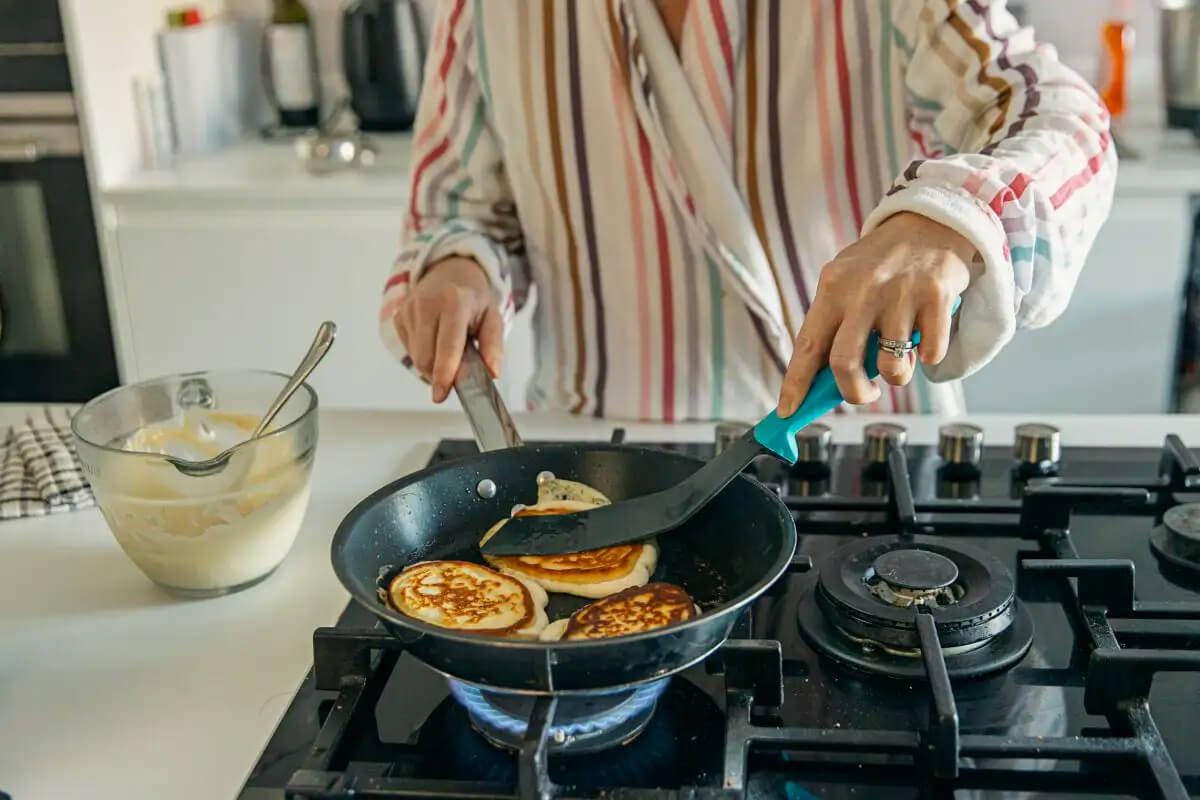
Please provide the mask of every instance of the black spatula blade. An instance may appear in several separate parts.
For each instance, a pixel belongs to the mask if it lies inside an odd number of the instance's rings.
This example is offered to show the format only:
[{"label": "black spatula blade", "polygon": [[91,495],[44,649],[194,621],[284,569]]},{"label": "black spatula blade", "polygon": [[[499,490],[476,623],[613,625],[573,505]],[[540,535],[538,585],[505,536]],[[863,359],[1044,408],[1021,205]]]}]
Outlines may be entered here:
[{"label": "black spatula blade", "polygon": [[549,516],[519,516],[511,519],[480,549],[487,555],[546,555],[577,552],[643,540],[682,525],[732,480],[756,457],[767,451],[756,441],[753,430],[737,440],[719,455],[701,467],[687,479],[666,490],[582,512]]}]

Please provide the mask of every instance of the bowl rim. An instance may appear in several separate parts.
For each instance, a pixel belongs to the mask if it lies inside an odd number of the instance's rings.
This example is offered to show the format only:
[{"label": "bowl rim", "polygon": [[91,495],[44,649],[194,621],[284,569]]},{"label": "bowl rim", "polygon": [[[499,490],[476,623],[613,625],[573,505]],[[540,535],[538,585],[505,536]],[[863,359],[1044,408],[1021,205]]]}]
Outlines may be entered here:
[{"label": "bowl rim", "polygon": [[[185,379],[205,376],[249,374],[274,376],[283,379],[284,383],[291,378],[290,374],[273,370],[250,368],[234,368],[230,369],[204,370],[165,374],[133,383],[119,385],[87,401],[71,415],[70,426],[73,437],[92,448],[128,456],[147,456],[161,459],[163,454],[137,450],[129,450],[95,442],[80,433],[76,420],[91,407],[125,390],[158,384],[177,379]],[[230,453],[259,441],[269,439],[288,432],[317,412],[319,405],[318,394],[306,380],[300,387],[306,392],[310,404],[295,419],[283,426],[265,433],[253,440],[247,439],[229,448]]]}]

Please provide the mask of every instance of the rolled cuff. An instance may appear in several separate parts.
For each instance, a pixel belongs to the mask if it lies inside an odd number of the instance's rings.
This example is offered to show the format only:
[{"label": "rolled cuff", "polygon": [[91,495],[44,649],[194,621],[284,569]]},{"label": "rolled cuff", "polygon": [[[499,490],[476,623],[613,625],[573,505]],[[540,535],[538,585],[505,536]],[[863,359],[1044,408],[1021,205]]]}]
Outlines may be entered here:
[{"label": "rolled cuff", "polygon": [[986,365],[1012,338],[1016,328],[1016,304],[1013,271],[1009,257],[1006,237],[999,219],[987,206],[965,190],[918,181],[884,198],[864,221],[862,235],[869,233],[890,216],[905,211],[919,214],[955,230],[974,245],[983,263],[983,270],[964,292],[946,357],[938,365],[921,365],[930,380],[940,382],[967,377]]},{"label": "rolled cuff", "polygon": [[411,283],[415,284],[429,267],[446,258],[453,256],[460,256],[472,259],[483,269],[498,297],[503,299],[510,291],[510,273],[506,255],[500,245],[484,233],[456,226],[436,235],[410,260]]}]

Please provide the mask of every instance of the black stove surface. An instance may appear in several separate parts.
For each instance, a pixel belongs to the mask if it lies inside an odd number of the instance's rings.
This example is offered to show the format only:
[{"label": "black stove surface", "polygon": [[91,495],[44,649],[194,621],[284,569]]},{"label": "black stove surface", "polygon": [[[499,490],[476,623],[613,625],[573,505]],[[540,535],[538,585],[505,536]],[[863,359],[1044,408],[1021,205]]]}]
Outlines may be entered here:
[{"label": "black stove surface", "polygon": [[[474,730],[441,676],[401,650],[364,609],[349,606],[336,627],[316,632],[316,668],[310,672],[244,787],[241,798],[431,797],[802,798],[1200,797],[1200,580],[1157,559],[1149,540],[1166,507],[1200,496],[1200,467],[1178,440],[1163,449],[1066,448],[1058,475],[1027,484],[1014,477],[1009,449],[985,448],[978,481],[963,473],[950,481],[933,448],[912,446],[891,453],[890,463],[863,469],[859,447],[833,447],[828,473],[763,460],[751,468],[760,481],[777,486],[797,520],[799,547],[793,571],[756,603],[718,655],[672,679],[646,729],[629,744],[585,756],[539,754],[536,718],[521,756],[496,748]],[[931,614],[919,622],[921,648],[909,679],[879,676],[821,655],[801,633],[796,612],[813,594],[823,556],[863,536],[931,536],[947,546],[966,545],[998,559],[1015,579],[1017,601],[1033,623],[1032,647],[1013,666],[981,677],[951,679]],[[432,459],[434,463],[475,453],[473,442],[443,441]],[[708,457],[712,445],[662,445]]]}]

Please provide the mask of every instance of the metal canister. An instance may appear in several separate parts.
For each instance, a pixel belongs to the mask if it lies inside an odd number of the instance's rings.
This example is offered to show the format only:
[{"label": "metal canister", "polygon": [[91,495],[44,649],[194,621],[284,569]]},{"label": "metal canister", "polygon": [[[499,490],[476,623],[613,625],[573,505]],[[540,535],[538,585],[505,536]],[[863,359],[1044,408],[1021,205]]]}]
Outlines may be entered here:
[{"label": "metal canister", "polygon": [[1163,94],[1166,105],[1166,120],[1170,127],[1195,130],[1200,122],[1200,17],[1195,0],[1161,0],[1159,31]]}]

